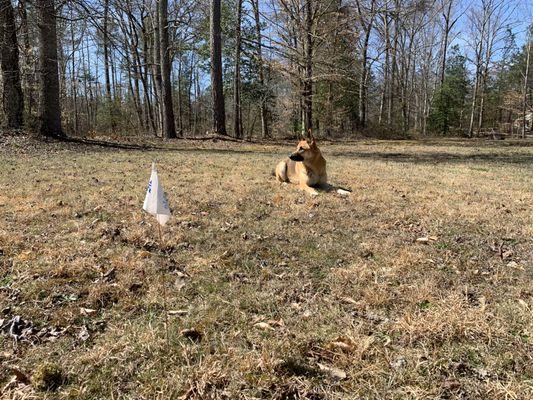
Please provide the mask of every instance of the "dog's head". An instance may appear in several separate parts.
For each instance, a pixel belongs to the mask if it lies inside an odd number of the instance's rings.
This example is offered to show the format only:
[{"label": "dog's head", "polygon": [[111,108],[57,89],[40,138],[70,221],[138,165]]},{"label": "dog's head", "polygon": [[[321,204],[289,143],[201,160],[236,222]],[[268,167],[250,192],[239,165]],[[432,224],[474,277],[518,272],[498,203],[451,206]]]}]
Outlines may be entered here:
[{"label": "dog's head", "polygon": [[295,152],[291,153],[289,156],[290,159],[294,161],[301,162],[310,159],[314,157],[318,151],[318,149],[315,138],[311,136],[311,137],[301,140],[298,144]]}]

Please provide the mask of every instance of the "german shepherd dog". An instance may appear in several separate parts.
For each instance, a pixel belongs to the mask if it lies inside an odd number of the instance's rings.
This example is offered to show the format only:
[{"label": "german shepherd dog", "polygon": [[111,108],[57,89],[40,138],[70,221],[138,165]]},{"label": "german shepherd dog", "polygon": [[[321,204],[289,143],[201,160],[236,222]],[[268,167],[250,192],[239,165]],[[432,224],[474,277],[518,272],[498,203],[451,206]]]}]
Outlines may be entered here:
[{"label": "german shepherd dog", "polygon": [[316,188],[328,189],[326,167],[326,161],[322,155],[310,130],[309,136],[298,143],[296,150],[286,159],[278,163],[275,169],[275,175],[278,181],[298,184],[300,188],[306,191],[312,195],[318,195]]}]

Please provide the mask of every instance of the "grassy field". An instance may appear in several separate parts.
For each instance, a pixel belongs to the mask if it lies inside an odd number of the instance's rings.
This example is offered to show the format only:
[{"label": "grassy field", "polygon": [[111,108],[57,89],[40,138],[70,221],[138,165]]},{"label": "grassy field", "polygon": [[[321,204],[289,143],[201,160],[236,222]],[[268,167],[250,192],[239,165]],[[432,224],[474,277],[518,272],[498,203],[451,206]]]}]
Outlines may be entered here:
[{"label": "grassy field", "polygon": [[[279,185],[270,174],[277,160],[289,153],[293,146],[180,141],[166,145],[164,150],[145,151],[6,139],[0,146],[0,321],[5,325],[16,315],[29,327],[18,342],[5,330],[0,335],[0,387],[2,398],[31,399],[533,399],[533,143],[449,141],[322,143],[331,182],[354,190],[349,197],[325,193],[313,198],[290,185]],[[173,213],[160,244],[154,218],[141,211],[151,163],[155,158]]]}]

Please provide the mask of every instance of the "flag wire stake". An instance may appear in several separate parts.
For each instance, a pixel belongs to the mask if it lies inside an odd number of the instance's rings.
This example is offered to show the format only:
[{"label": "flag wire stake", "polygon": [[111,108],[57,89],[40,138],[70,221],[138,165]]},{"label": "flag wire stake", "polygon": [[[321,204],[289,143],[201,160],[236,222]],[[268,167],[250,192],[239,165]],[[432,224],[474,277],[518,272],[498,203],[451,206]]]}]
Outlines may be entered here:
[{"label": "flag wire stake", "polygon": [[[166,283],[166,271],[164,266],[161,272],[161,278],[163,289],[162,288],[163,294],[163,307],[165,315],[165,331],[167,346],[170,347],[169,327],[168,320],[167,300]],[[160,249],[163,253],[163,237],[161,225],[158,222],[158,228],[160,244]]]}]

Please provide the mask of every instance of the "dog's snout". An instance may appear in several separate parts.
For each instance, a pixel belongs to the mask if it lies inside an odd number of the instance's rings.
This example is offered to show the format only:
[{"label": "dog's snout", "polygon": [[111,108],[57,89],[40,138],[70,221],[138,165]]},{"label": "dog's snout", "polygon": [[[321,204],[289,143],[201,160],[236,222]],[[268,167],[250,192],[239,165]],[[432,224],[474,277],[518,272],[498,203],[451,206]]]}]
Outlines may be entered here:
[{"label": "dog's snout", "polygon": [[289,155],[289,158],[294,161],[303,161],[304,159],[302,155],[296,152]]}]

